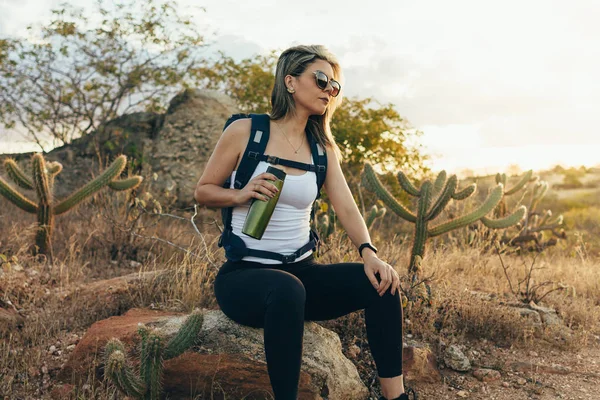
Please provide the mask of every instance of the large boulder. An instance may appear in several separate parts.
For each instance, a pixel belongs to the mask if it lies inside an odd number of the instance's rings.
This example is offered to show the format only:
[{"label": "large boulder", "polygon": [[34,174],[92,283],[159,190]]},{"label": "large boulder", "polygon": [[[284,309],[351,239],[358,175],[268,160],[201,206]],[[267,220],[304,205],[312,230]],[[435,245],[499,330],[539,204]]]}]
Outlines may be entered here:
[{"label": "large boulder", "polygon": [[194,203],[193,195],[196,184],[221,134],[225,122],[231,114],[238,112],[234,103],[230,98],[218,92],[205,90],[187,90],[172,99],[157,137],[153,142],[147,161],[153,171],[158,173],[159,179],[152,185],[161,193],[169,193],[176,196],[176,203],[184,206]]},{"label": "large boulder", "polygon": [[[163,387],[170,398],[192,398],[199,395],[210,397],[211,393],[221,393],[215,398],[243,398],[254,392],[248,399],[269,398],[265,394],[271,391],[265,360],[262,330],[239,325],[217,310],[203,310],[204,320],[199,336],[198,346],[176,358],[165,362]],[[368,398],[368,390],[362,382],[355,367],[341,352],[341,342],[336,334],[312,322],[306,322],[305,327],[302,368],[300,380],[299,399],[354,399],[359,400]],[[117,337],[126,344],[133,355],[139,338],[136,332],[139,322],[160,331],[167,340],[178,331],[187,316],[182,314],[145,310],[131,310],[124,315],[100,321],[92,325],[75,349],[59,377],[62,381],[76,383],[82,377],[86,377],[91,367],[100,379],[103,371],[101,352],[109,338]]]}]

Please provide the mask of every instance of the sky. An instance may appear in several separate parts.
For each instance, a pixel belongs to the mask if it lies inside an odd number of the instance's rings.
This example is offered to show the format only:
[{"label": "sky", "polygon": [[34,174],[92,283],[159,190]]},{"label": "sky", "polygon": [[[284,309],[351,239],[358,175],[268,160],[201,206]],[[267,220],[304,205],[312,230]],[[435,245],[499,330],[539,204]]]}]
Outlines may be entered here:
[{"label": "sky", "polygon": [[[550,0],[506,0],[499,2],[464,0],[326,1],[254,0],[250,2],[235,0],[180,0],[179,4],[197,15],[197,23],[211,33],[211,50],[220,50],[237,59],[272,50],[282,50],[294,44],[324,44],[337,55],[344,71],[344,95],[348,97],[372,97],[382,103],[393,103],[402,116],[423,133],[420,142],[431,156],[434,169],[454,171],[469,169],[481,172],[497,172],[517,163],[522,168],[544,169],[557,165],[600,165],[600,135],[596,131],[600,125],[600,45],[600,2],[593,0],[554,1]],[[47,18],[48,10],[60,1],[48,0],[0,0],[0,36],[23,34],[25,25]],[[91,4],[91,0],[79,0],[78,5]],[[205,12],[197,11],[197,5],[205,7]]]}]

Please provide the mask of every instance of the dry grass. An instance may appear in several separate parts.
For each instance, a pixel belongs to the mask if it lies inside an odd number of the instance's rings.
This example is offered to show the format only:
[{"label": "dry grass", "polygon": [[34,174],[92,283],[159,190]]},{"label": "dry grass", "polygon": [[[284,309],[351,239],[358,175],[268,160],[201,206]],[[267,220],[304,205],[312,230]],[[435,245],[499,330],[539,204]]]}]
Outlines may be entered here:
[{"label": "dry grass", "polygon": [[[93,322],[122,313],[132,307],[156,307],[188,312],[197,307],[216,308],[212,287],[216,272],[224,260],[222,250],[217,248],[218,231],[214,222],[218,214],[204,209],[195,219],[200,235],[191,223],[193,210],[175,210],[166,215],[141,214],[126,205],[133,201],[124,194],[104,193],[94,201],[56,219],[54,236],[55,264],[51,266],[29,253],[35,230],[33,215],[25,214],[0,197],[0,253],[13,260],[0,266],[0,293],[2,302],[10,301],[27,319],[22,329],[7,331],[0,341],[0,396],[46,397],[51,384],[47,382],[60,367],[61,360],[48,357],[47,347],[74,334],[82,334]],[[544,300],[547,305],[556,309],[573,333],[566,337],[552,331],[538,332],[519,317],[515,310],[501,304],[518,300],[511,295],[508,282],[497,255],[474,248],[457,248],[441,241],[431,242],[423,264],[425,274],[435,273],[432,307],[415,307],[406,316],[405,332],[414,338],[432,343],[485,339],[500,346],[519,346],[543,343],[568,347],[586,345],[591,334],[600,335],[600,250],[594,242],[586,242],[586,235],[596,234],[598,214],[574,214],[583,233],[580,239],[544,252],[536,260],[535,280],[559,282],[571,289],[548,295]],[[144,283],[129,297],[109,306],[86,304],[75,296],[66,299],[60,295],[77,285],[136,272],[166,270],[169,278]],[[411,248],[410,225],[391,225],[392,217],[376,226],[373,235],[381,250],[380,255],[402,274],[406,272]],[[373,365],[370,361],[362,313],[355,313],[323,325],[339,332],[346,351],[353,343],[364,349],[360,359],[354,360],[365,382],[372,380]],[[356,252],[350,242],[338,235],[325,245],[320,261],[325,263],[358,260]],[[503,257],[512,280],[523,277],[532,260],[530,255]],[[90,388],[80,389],[82,398],[114,398],[109,390],[96,382],[90,373]],[[51,369],[49,374],[39,373],[44,364]],[[492,295],[488,301],[474,291]]]}]

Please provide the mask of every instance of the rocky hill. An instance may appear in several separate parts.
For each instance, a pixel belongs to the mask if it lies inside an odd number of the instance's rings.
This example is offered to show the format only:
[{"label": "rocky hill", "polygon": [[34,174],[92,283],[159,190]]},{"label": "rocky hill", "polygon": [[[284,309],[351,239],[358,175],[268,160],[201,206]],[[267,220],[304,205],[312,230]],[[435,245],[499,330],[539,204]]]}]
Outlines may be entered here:
[{"label": "rocky hill", "polygon": [[[76,140],[69,144],[52,150],[45,156],[48,160],[61,162],[65,168],[56,178],[55,193],[60,199],[84,184],[99,170],[98,165],[106,163],[120,153],[126,154],[132,160],[131,168],[134,172],[149,176],[156,172],[158,179],[152,183],[152,192],[160,198],[168,198],[174,201],[176,205],[184,207],[192,204],[194,188],[219,137],[226,119],[232,114],[238,112],[234,103],[230,98],[218,92],[205,90],[187,90],[173,97],[165,114],[139,112],[123,116],[110,122],[99,131]],[[15,158],[24,170],[29,170],[29,159],[32,153],[5,155]]]}]

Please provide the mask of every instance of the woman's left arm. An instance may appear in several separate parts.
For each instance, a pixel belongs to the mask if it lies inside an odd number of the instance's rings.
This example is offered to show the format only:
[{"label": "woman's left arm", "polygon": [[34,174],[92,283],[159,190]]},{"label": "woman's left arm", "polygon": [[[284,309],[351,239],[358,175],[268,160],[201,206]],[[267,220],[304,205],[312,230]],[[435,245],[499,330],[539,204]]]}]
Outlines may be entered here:
[{"label": "woman's left arm", "polygon": [[[371,239],[367,227],[361,214],[353,198],[336,155],[332,148],[328,147],[327,151],[328,165],[325,182],[323,186],[340,222],[346,231],[350,239],[357,248],[363,243],[367,242],[371,243]],[[362,253],[366,275],[381,297],[391,285],[391,292],[393,296],[399,288],[400,283],[398,274],[390,265],[379,259],[374,251],[367,247],[363,249]],[[375,274],[379,275],[382,282],[378,283]]]}]

